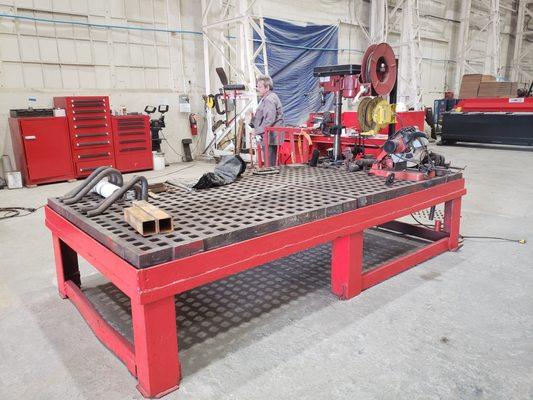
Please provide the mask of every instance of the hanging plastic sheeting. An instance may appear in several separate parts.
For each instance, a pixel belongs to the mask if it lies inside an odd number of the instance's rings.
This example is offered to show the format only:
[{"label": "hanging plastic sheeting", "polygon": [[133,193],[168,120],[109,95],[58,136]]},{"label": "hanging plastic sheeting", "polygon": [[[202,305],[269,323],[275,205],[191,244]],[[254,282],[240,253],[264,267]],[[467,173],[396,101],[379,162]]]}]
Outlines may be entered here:
[{"label": "hanging plastic sheeting", "polygon": [[[329,93],[325,106],[321,106],[320,92],[318,84],[318,78],[313,77],[313,67],[338,64],[338,27],[334,25],[317,25],[311,24],[297,25],[275,19],[265,18],[264,25],[269,73],[274,82],[274,89],[280,98],[284,111],[285,123],[289,125],[299,125],[307,120],[309,113],[332,109],[333,96]],[[260,71],[264,71],[263,56],[261,52],[256,59],[256,64]],[[254,30],[254,46],[256,50],[261,41],[258,35]]]}]

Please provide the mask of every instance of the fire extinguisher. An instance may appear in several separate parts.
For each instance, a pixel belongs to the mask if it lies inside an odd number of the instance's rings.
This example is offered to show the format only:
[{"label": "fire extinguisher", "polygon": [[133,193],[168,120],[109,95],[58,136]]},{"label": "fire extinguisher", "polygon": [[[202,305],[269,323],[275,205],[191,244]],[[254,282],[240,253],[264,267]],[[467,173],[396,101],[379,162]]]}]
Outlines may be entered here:
[{"label": "fire extinguisher", "polygon": [[198,120],[198,115],[196,114],[193,113],[189,114],[189,120],[191,132],[191,135],[196,136],[198,133],[198,126],[197,128]]}]

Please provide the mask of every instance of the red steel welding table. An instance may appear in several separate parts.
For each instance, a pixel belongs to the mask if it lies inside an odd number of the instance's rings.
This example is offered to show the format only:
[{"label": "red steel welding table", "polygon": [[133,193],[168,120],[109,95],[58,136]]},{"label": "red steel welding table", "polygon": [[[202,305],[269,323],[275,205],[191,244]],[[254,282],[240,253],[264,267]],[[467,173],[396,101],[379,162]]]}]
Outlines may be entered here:
[{"label": "red steel welding table", "polygon": [[[453,173],[421,182],[396,181],[392,186],[384,186],[384,179],[361,172],[351,173],[341,170],[293,166],[282,167],[280,175],[258,176],[247,173],[232,185],[192,193],[178,187],[163,194],[150,202],[172,214],[175,222],[175,232],[143,238],[124,222],[122,216],[123,205],[114,205],[104,215],[88,218],[80,212],[81,208],[98,200],[97,195],[90,195],[77,204],[68,207],[55,198],[49,199],[46,209],[46,224],[52,232],[60,297],[70,299],[99,339],[120,359],[138,380],[138,389],[145,397],[159,397],[178,388],[181,377],[178,350],[175,295],[251,268],[332,241],[331,288],[333,293],[343,299],[351,298],[368,288],[440,253],[458,248],[461,200],[466,191],[461,173]],[[81,289],[77,255],[84,258],[131,300],[133,343],[126,339],[103,318]],[[363,230],[376,227],[423,239],[425,245],[368,270],[363,270]],[[442,232],[394,220],[438,204],[444,204],[444,223]]]}]

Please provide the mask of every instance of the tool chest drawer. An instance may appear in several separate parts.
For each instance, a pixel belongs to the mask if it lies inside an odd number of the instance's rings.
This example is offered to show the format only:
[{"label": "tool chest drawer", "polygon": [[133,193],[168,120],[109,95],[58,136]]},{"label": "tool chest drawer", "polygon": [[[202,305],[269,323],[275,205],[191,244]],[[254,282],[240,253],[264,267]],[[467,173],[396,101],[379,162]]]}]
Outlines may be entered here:
[{"label": "tool chest drawer", "polygon": [[111,117],[109,103],[109,98],[106,96],[74,96],[70,97],[54,97],[54,107],[65,108],[69,128],[73,157],[76,168],[75,168],[76,177],[84,177],[97,167],[103,165],[115,166],[113,135],[111,124]]},{"label": "tool chest drawer", "polygon": [[111,116],[113,133],[114,151],[117,168],[122,171],[135,171],[153,169],[153,159],[151,145],[151,141],[149,119],[148,115],[126,115],[124,116]]},{"label": "tool chest drawer", "polygon": [[74,157],[74,162],[94,160],[99,159],[108,159],[111,164],[113,161],[113,148],[95,149],[84,149],[76,151]]},{"label": "tool chest drawer", "polygon": [[95,169],[101,166],[115,167],[114,163],[107,159],[98,159],[94,160],[77,162],[75,163],[76,167],[76,175],[84,177],[90,175]]}]

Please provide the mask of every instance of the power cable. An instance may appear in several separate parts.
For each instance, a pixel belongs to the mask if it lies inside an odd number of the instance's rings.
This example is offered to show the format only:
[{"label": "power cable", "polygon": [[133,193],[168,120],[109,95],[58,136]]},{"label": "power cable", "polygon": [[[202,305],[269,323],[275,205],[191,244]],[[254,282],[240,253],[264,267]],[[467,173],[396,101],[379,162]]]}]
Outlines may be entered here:
[{"label": "power cable", "polygon": [[39,209],[45,206],[44,204],[36,208],[28,207],[0,207],[0,220],[3,220],[18,217],[23,217],[29,215],[33,213]]},{"label": "power cable", "polygon": [[[494,236],[481,236],[463,235],[459,234],[459,237],[462,242],[465,239],[470,239],[493,240],[497,240],[510,242],[522,244],[526,244],[528,241],[524,238],[517,239]],[[418,220],[414,215],[415,214],[411,214],[411,217],[420,225],[428,229],[434,225],[431,224],[425,224]]]}]

